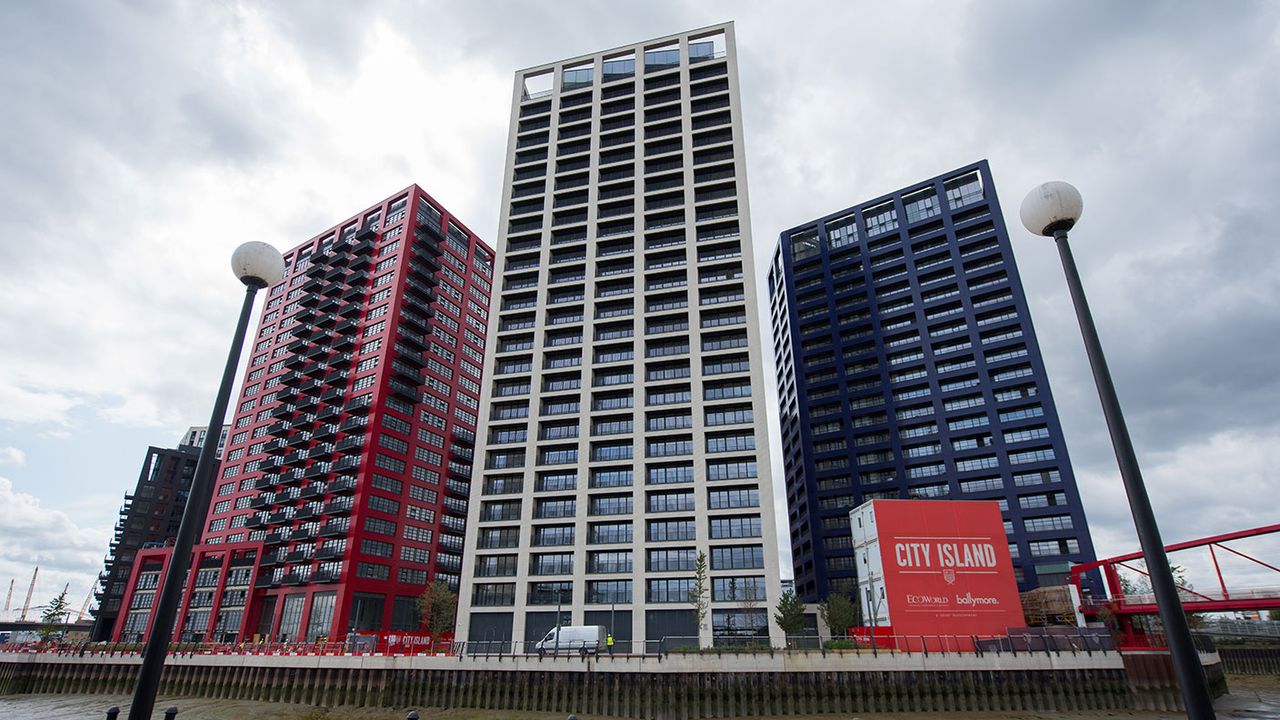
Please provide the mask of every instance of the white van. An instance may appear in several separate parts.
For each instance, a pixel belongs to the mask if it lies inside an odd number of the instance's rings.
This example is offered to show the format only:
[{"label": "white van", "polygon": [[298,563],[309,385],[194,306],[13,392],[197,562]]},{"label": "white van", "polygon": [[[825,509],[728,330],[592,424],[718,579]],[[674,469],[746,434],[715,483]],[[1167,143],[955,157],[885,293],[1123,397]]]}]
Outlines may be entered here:
[{"label": "white van", "polygon": [[539,656],[551,653],[576,651],[583,656],[590,654],[598,654],[601,647],[606,644],[607,630],[604,626],[597,625],[593,626],[560,626],[557,640],[557,628],[552,628],[535,646],[535,650]]}]

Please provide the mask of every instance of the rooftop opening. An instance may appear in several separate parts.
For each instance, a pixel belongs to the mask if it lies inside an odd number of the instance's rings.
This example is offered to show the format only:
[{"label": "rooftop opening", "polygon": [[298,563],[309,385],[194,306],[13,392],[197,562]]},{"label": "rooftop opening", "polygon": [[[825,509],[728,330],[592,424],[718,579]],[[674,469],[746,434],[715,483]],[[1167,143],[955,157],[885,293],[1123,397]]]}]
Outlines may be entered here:
[{"label": "rooftop opening", "polygon": [[529,100],[544,97],[550,95],[552,91],[554,77],[552,71],[546,71],[539,73],[525,76],[523,82],[523,93],[522,100]]},{"label": "rooftop opening", "polygon": [[711,35],[695,38],[691,38],[689,42],[689,59],[691,64],[704,61],[722,58],[726,56],[726,40],[725,35],[722,31]]},{"label": "rooftop opening", "polygon": [[562,72],[561,88],[562,92],[567,92],[578,89],[591,86],[593,82],[593,63],[590,61],[575,66],[565,67]]},{"label": "rooftop opening", "polygon": [[674,42],[666,45],[645,49],[644,58],[645,72],[655,72],[680,66],[679,44]]},{"label": "rooftop opening", "polygon": [[602,65],[602,82],[609,82],[635,76],[635,57],[632,52],[627,54],[604,58]]}]

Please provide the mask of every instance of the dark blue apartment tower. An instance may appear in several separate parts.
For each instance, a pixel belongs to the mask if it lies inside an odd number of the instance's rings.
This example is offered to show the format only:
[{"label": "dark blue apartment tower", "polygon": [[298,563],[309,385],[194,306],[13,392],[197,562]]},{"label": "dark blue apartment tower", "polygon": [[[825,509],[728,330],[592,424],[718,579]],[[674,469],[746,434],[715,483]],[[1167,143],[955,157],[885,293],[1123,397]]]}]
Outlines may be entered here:
[{"label": "dark blue apartment tower", "polygon": [[1065,582],[1070,563],[1095,559],[1092,544],[988,164],[983,161],[782,232],[769,277],[770,305],[777,364],[783,450],[797,594],[811,602],[834,592],[853,594],[856,580],[848,512],[866,500],[888,497],[999,500],[1020,589]]}]

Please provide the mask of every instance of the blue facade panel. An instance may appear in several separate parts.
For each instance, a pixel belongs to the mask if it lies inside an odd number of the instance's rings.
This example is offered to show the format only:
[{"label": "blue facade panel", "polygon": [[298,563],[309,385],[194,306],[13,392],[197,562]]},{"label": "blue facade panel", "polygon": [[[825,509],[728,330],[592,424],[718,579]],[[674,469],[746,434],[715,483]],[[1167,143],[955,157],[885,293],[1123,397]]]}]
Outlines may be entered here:
[{"label": "blue facade panel", "polygon": [[1095,554],[988,164],[984,161],[788,230],[781,235],[768,280],[777,365],[783,449],[797,593],[810,602],[834,592],[852,593],[856,582],[847,511],[871,498],[994,499],[1001,502],[1020,589],[1063,583],[1069,563],[1092,561]]}]

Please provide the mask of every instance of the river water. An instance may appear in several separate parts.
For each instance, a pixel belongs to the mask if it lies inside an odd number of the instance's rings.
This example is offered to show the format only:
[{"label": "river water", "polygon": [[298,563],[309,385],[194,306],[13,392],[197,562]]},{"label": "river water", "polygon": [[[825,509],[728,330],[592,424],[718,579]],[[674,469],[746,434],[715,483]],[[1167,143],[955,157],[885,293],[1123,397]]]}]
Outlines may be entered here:
[{"label": "river water", "polygon": [[[172,705],[179,708],[178,720],[404,720],[407,710],[350,707],[328,708],[248,701],[161,697],[157,702],[153,720],[163,720],[163,709]],[[95,695],[45,695],[0,695],[0,720],[99,720],[105,717],[105,710],[113,705],[121,708],[121,720],[127,716],[129,696]],[[1230,676],[1228,681],[1233,693],[1215,702],[1219,720],[1255,720],[1265,718],[1280,718],[1280,677]],[[1171,720],[1184,716],[1170,713],[1110,711],[1071,713],[948,713],[947,720],[1097,720],[1120,718],[1131,720]],[[420,711],[421,720],[564,720],[565,713],[521,712],[461,709],[424,709]],[[811,716],[825,720],[922,720],[939,716],[931,713],[861,713],[851,717],[847,714]]]}]

